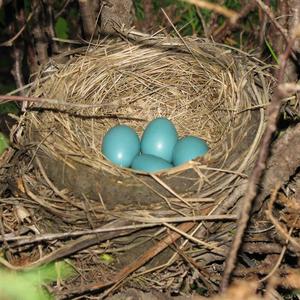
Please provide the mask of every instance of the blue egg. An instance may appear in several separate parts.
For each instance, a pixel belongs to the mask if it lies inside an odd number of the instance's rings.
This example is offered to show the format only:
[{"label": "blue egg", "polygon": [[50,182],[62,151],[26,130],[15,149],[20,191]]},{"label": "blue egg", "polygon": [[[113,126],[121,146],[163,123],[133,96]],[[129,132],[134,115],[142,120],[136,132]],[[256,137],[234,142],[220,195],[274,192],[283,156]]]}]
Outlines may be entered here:
[{"label": "blue egg", "polygon": [[144,154],[140,154],[134,159],[131,167],[136,170],[148,172],[150,173],[159,171],[164,169],[168,169],[173,167],[173,165],[165,160],[161,158],[151,155]]},{"label": "blue egg", "polygon": [[144,131],[141,141],[141,152],[144,154],[148,154],[156,156],[166,160],[167,161],[172,162],[172,157],[173,149],[177,141],[178,137],[176,129],[172,122],[166,118],[161,117],[155,119],[149,123]]},{"label": "blue egg", "polygon": [[124,125],[118,125],[111,128],[105,135],[102,142],[102,152],[104,156],[115,164],[122,167],[129,167],[131,164],[135,156],[137,156],[140,152],[140,142],[139,138],[137,134],[133,129],[128,126]]},{"label": "blue egg", "polygon": [[173,151],[173,164],[176,166],[180,165],[196,158],[204,155],[208,152],[209,148],[206,142],[200,138],[192,136],[186,136],[179,140],[176,144]]}]

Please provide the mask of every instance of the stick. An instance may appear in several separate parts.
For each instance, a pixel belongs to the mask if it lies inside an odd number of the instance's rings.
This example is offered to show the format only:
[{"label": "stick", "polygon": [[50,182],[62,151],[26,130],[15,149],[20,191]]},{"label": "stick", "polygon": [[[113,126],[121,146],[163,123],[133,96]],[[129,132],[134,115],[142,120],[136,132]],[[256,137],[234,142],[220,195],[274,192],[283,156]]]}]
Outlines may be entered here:
[{"label": "stick", "polygon": [[272,136],[277,127],[277,121],[280,111],[281,101],[285,94],[283,90],[279,88],[280,84],[283,82],[288,58],[292,52],[292,48],[297,36],[293,36],[289,41],[288,45],[284,53],[280,58],[280,66],[277,77],[278,86],[272,99],[267,111],[268,119],[267,125],[263,135],[256,163],[249,180],[243,203],[244,203],[237,226],[237,232],[233,239],[230,251],[227,259],[221,284],[221,291],[225,291],[229,284],[233,270],[234,270],[237,257],[247,225],[249,220],[252,207],[257,194],[257,187],[264,171],[269,152],[269,148],[272,140]]},{"label": "stick", "polygon": [[45,103],[57,105],[61,105],[74,107],[81,108],[94,108],[108,106],[113,106],[110,104],[90,104],[92,105],[74,103],[53,99],[38,97],[17,96],[6,95],[0,95],[0,103],[4,103],[14,101],[22,102],[25,101],[36,103]]},{"label": "stick", "polygon": [[231,23],[233,24],[236,23],[239,14],[234,11],[226,8],[217,4],[211,3],[206,1],[198,0],[184,0],[184,1],[199,7],[211,10],[217,13],[229,18]]},{"label": "stick", "polygon": [[[182,236],[176,232],[173,232],[168,235],[162,240],[157,243],[138,258],[133,262],[127,266],[123,268],[120,272],[118,272],[112,280],[108,282],[102,282],[102,281],[91,284],[81,286],[81,287],[69,290],[59,295],[65,296],[62,298],[67,298],[75,294],[82,294],[86,292],[94,291],[113,286],[105,292],[105,296],[109,293],[124,280],[130,275],[150,260],[172,244]],[[194,227],[195,223],[191,222],[187,222],[180,225],[176,228],[184,232],[188,232],[190,230]]]}]

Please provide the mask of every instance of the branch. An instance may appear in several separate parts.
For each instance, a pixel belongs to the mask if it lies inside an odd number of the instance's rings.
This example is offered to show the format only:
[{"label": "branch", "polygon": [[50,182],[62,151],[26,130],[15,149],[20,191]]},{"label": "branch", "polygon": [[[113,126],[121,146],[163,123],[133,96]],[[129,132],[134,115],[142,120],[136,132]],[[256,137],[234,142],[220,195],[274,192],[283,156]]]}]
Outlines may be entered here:
[{"label": "branch", "polygon": [[202,8],[211,10],[228,18],[229,18],[231,23],[234,24],[235,24],[239,17],[238,13],[234,12],[236,11],[231,10],[219,5],[205,1],[199,0],[182,0],[184,1],[199,7]]},{"label": "branch", "polygon": [[[70,297],[70,295],[83,294],[87,292],[99,290],[104,288],[113,287],[105,291],[105,296],[109,293],[124,280],[131,274],[141,267],[150,260],[160,253],[165,249],[174,243],[181,237],[181,234],[174,232],[170,232],[165,238],[158,242],[152,247],[148,249],[145,253],[140,256],[134,261],[122,269],[116,274],[112,280],[108,281],[97,281],[91,284],[82,285],[79,287],[62,292],[59,296],[62,296],[64,300],[64,298]],[[194,227],[195,223],[191,222],[180,224],[177,229],[184,232],[188,232]]]},{"label": "branch", "polygon": [[15,46],[14,45],[13,50],[12,55],[11,55],[14,60],[13,68],[12,68],[11,72],[15,80],[16,85],[18,89],[20,89],[21,96],[22,95],[24,95],[23,87],[24,85],[24,81],[22,71],[22,67],[23,53],[21,49],[19,47]]},{"label": "branch", "polygon": [[[263,46],[265,42],[265,38],[267,22],[267,17],[265,13],[264,14],[262,10],[259,6],[258,14],[259,12],[259,18],[260,26],[259,41],[260,48],[263,49]],[[268,6],[270,6],[270,0],[265,0],[265,4]],[[283,51],[279,51],[276,53],[280,53]],[[253,1],[257,2],[255,0]]]},{"label": "branch", "polygon": [[52,56],[54,52],[56,55],[59,51],[59,49],[57,43],[54,39],[55,39],[54,20],[54,11],[53,9],[54,5],[53,0],[49,0],[44,4],[45,8],[44,7],[45,15],[45,31],[51,41]]},{"label": "branch", "polygon": [[26,101],[36,103],[46,103],[56,105],[60,105],[73,107],[82,108],[94,108],[108,106],[114,106],[111,104],[92,104],[90,105],[86,104],[74,103],[53,99],[38,97],[17,96],[5,95],[0,95],[0,103],[5,103],[13,101],[22,102]]},{"label": "branch", "polygon": [[268,6],[263,3],[263,1],[259,0],[255,0],[260,7],[265,13],[269,18],[270,20],[273,24],[280,32],[284,38],[287,44],[289,43],[289,38],[287,32],[278,22],[275,18],[272,11],[271,10]]},{"label": "branch", "polygon": [[36,243],[42,241],[48,241],[60,239],[62,240],[85,235],[101,233],[113,231],[128,230],[142,228],[149,228],[164,224],[165,223],[182,223],[186,222],[207,221],[235,221],[238,217],[235,215],[229,215],[226,214],[222,215],[215,215],[205,216],[207,215],[200,216],[165,218],[146,218],[131,216],[128,221],[140,222],[143,224],[128,225],[124,227],[106,228],[98,228],[91,230],[81,230],[72,232],[54,233],[39,234],[32,236],[16,236],[11,234],[7,234],[0,237],[0,242],[16,242],[13,246],[18,246],[28,244]]},{"label": "branch", "polygon": [[43,10],[43,6],[41,5],[40,4],[39,0],[32,0],[31,3],[31,7],[33,14],[33,18],[32,27],[31,31],[34,38],[35,44],[35,51],[36,49],[38,63],[42,65],[48,62],[48,41],[46,35],[42,26],[44,25],[45,18]]},{"label": "branch", "polygon": [[31,19],[33,15],[32,11],[28,16],[25,23],[22,27],[13,37],[6,41],[0,44],[0,47],[9,47],[13,46],[14,42],[23,32],[26,28],[27,24]]},{"label": "branch", "polygon": [[93,6],[90,0],[79,0],[79,5],[81,17],[82,20],[85,37],[85,38],[90,39],[92,38],[95,32],[96,26],[96,18],[94,14],[94,11]]},{"label": "branch", "polygon": [[65,0],[61,8],[54,16],[54,18],[55,20],[59,18],[65,11],[71,0]]},{"label": "branch", "polygon": [[237,22],[242,19],[246,17],[255,7],[255,0],[253,0],[243,7],[243,8],[239,13],[238,15],[235,23],[229,22],[231,21],[226,21],[222,26],[216,29],[213,33],[214,39],[218,41],[218,40],[222,40],[228,33],[231,30],[237,27],[238,26]]},{"label": "branch", "polygon": [[[282,98],[285,96],[280,88],[277,88],[272,99],[267,111],[268,119],[267,125],[263,135],[260,148],[258,153],[258,157],[255,166],[249,179],[248,186],[243,201],[243,205],[239,221],[238,220],[236,236],[234,236],[229,255],[226,261],[224,272],[221,284],[221,291],[226,290],[229,284],[233,270],[234,270],[237,257],[247,225],[249,220],[252,207],[257,194],[257,186],[261,178],[266,165],[267,158],[269,153],[269,148],[272,140],[272,136],[277,127],[277,122],[280,111],[281,103]],[[297,36],[293,35],[289,41],[286,50],[280,58],[280,67],[277,76],[278,86],[280,86],[283,82],[288,59],[292,52],[292,48]]]}]

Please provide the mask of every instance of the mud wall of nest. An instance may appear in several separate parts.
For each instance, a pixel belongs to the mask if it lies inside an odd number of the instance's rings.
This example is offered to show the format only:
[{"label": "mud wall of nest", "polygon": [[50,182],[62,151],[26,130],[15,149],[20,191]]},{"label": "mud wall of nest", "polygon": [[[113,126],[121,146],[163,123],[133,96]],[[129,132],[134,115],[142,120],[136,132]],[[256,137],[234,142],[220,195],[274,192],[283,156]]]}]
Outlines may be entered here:
[{"label": "mud wall of nest", "polygon": [[[127,207],[132,206],[136,208],[159,204],[164,205],[167,197],[210,197],[217,200],[229,194],[240,179],[246,176],[253,163],[264,125],[264,109],[269,100],[269,79],[264,73],[264,65],[247,54],[206,40],[158,38],[152,40],[145,39],[141,42],[124,40],[111,40],[95,46],[74,51],[66,64],[47,66],[29,93],[34,96],[63,101],[65,105],[45,104],[40,107],[34,107],[26,114],[26,138],[34,152],[41,161],[48,175],[59,188],[66,188],[77,196],[99,199],[109,208]],[[103,157],[100,150],[102,139],[107,130],[117,124],[126,124],[135,129],[140,136],[147,123],[158,116],[167,117],[174,123],[180,136],[193,135],[200,137],[207,141],[211,149],[204,158],[191,162],[156,175],[143,174],[114,166]]]}]

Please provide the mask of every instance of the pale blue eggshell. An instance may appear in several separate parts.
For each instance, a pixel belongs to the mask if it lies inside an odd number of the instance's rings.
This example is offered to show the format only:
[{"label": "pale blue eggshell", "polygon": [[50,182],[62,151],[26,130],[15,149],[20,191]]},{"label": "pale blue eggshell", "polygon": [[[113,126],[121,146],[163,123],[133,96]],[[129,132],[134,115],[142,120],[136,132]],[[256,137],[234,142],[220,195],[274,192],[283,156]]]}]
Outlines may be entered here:
[{"label": "pale blue eggshell", "polygon": [[151,155],[145,154],[141,154],[134,158],[131,168],[137,170],[152,173],[152,172],[156,172],[164,169],[168,169],[173,167],[173,165],[162,158]]},{"label": "pale blue eggshell", "polygon": [[148,124],[144,131],[141,141],[141,152],[144,154],[148,154],[156,156],[171,162],[172,158],[173,149],[178,139],[178,137],[176,129],[172,122],[166,118],[161,117],[155,119]]},{"label": "pale blue eggshell", "polygon": [[176,166],[180,165],[196,158],[204,155],[208,152],[209,148],[206,142],[202,139],[197,137],[191,136],[187,136],[182,138],[176,143],[176,144],[173,151],[173,164]]},{"label": "pale blue eggshell", "polygon": [[137,156],[140,152],[140,142],[139,138],[137,134],[133,129],[128,126],[124,125],[118,125],[111,128],[105,135],[102,142],[102,152],[104,156],[115,164],[122,167],[129,167],[131,164],[135,156]]}]

